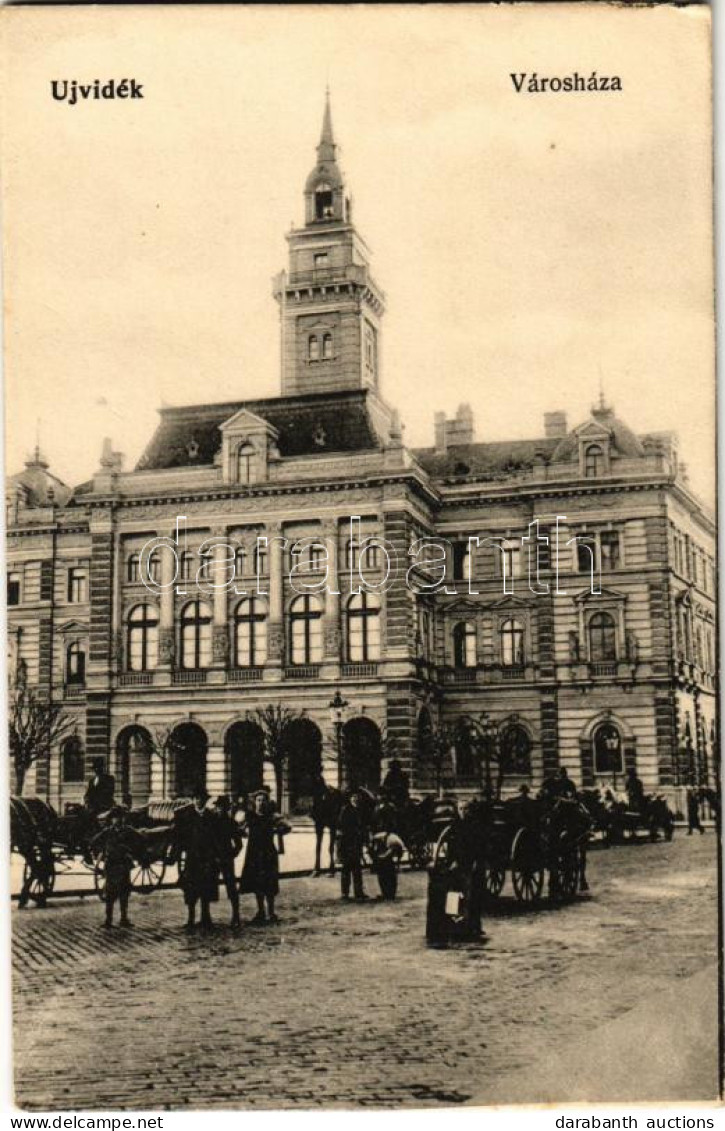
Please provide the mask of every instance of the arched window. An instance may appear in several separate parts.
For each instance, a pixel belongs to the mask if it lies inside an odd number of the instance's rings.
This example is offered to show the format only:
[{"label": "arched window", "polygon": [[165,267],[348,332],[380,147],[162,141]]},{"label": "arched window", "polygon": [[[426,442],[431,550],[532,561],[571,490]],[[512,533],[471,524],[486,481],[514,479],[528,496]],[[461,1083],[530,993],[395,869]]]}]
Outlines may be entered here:
[{"label": "arched window", "polygon": [[472,743],[470,731],[465,727],[461,726],[456,735],[454,749],[454,764],[456,781],[460,784],[469,784],[478,782],[480,775],[480,768],[475,750]]},{"label": "arched window", "polygon": [[127,560],[127,581],[130,583],[137,583],[140,579],[140,555],[136,553],[132,553]]},{"label": "arched window", "polygon": [[211,615],[209,606],[204,602],[195,601],[186,605],[182,612],[181,619],[181,667],[185,669],[201,669],[209,666],[211,658]]},{"label": "arched window", "polygon": [[308,664],[321,662],[322,656],[322,614],[319,601],[314,596],[304,595],[294,599],[290,606],[290,626],[291,660],[292,664]]},{"label": "arched window", "polygon": [[604,453],[601,446],[594,444],[587,447],[585,453],[585,464],[584,471],[586,477],[595,477],[601,475],[605,469]]},{"label": "arched window", "polygon": [[235,574],[235,578],[241,578],[244,576],[245,568],[245,561],[246,553],[243,546],[238,546],[235,551],[234,566]]},{"label": "arched window", "polygon": [[333,341],[331,333],[324,333],[322,341],[322,354],[323,360],[331,360],[333,355]]},{"label": "arched window", "polygon": [[294,542],[290,548],[290,559],[289,557],[290,571],[297,567],[301,567],[302,553],[303,548],[301,542]]},{"label": "arched window", "polygon": [[621,735],[617,726],[610,722],[604,722],[597,727],[593,736],[594,770],[596,774],[609,775],[620,774],[624,772],[622,742]]},{"label": "arched window", "polygon": [[454,664],[456,668],[472,668],[476,666],[476,629],[474,624],[470,622],[456,624],[453,630]]},{"label": "arched window", "polygon": [[361,565],[363,569],[377,570],[380,565],[380,544],[371,540],[366,540],[363,544],[361,550]]},{"label": "arched window", "polygon": [[256,597],[240,601],[235,612],[235,662],[238,667],[261,667],[267,660],[267,616],[265,603]]},{"label": "arched window", "polygon": [[517,724],[510,724],[503,729],[500,735],[499,746],[502,773],[508,776],[514,775],[527,776],[531,775],[531,742],[528,734],[524,728]]},{"label": "arched window", "polygon": [[136,606],[131,610],[127,624],[127,662],[129,671],[145,671],[155,668],[157,663],[158,641],[158,616],[155,607],[142,604]]},{"label": "arched window", "polygon": [[331,218],[333,214],[333,195],[331,187],[327,182],[320,182],[315,189],[315,219],[320,220]]},{"label": "arched window", "polygon": [[608,613],[601,612],[593,615],[589,621],[588,629],[589,637],[589,657],[592,662],[604,662],[616,660],[616,634],[614,618]]},{"label": "arched window", "polygon": [[380,656],[380,604],[376,595],[364,591],[351,597],[347,607],[348,647],[348,657],[350,662],[364,662],[377,660]]},{"label": "arched window", "polygon": [[514,619],[508,619],[501,625],[501,649],[502,665],[507,666],[521,667],[524,663],[524,630],[521,622]]},{"label": "arched window", "polygon": [[347,541],[346,548],[346,564],[348,571],[355,571],[358,567],[360,547],[358,541],[355,539],[351,539]]},{"label": "arched window", "polygon": [[322,544],[314,543],[309,547],[309,565],[311,571],[317,571],[323,568],[325,553],[325,548]]},{"label": "arched window", "polygon": [[237,482],[241,484],[249,484],[252,480],[252,472],[255,449],[251,444],[246,443],[241,445],[237,452]]},{"label": "arched window", "polygon": [[80,783],[84,781],[84,754],[80,739],[76,736],[72,736],[65,740],[61,747],[62,775],[63,783]]},{"label": "arched window", "polygon": [[258,541],[254,553],[254,563],[255,575],[259,577],[267,575],[267,562],[268,558],[266,545]]},{"label": "arched window", "polygon": [[312,362],[320,361],[320,345],[318,335],[310,335],[308,339],[308,360]]},{"label": "arched window", "polygon": [[184,551],[180,557],[180,581],[188,581],[194,579],[194,559],[195,555],[189,551]]},{"label": "arched window", "polygon": [[148,559],[148,576],[150,580],[156,583],[160,583],[161,573],[161,558],[159,550],[155,550],[150,555]]},{"label": "arched window", "polygon": [[66,653],[66,681],[68,685],[85,685],[85,650],[79,642],[73,642],[68,647]]}]

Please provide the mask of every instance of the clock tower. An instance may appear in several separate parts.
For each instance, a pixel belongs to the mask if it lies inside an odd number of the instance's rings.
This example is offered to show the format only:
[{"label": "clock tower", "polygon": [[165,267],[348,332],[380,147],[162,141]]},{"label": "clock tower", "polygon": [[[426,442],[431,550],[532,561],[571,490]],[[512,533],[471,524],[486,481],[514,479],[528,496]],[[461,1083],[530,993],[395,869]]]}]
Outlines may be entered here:
[{"label": "clock tower", "polygon": [[305,183],[305,224],[289,232],[289,271],[284,271],[274,279],[274,295],[280,306],[281,336],[282,396],[366,389],[380,393],[380,324],[384,309],[384,295],[371,276],[369,249],[352,224],[351,205],[338,162],[338,148],[334,139],[328,90],[316,163]]}]

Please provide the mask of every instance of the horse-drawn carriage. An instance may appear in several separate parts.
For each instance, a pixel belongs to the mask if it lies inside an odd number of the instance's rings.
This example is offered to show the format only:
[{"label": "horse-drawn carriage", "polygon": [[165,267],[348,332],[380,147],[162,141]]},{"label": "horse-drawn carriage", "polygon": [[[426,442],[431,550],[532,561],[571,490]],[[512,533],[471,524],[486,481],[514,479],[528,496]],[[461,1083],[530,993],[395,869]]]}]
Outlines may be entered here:
[{"label": "horse-drawn carriage", "polygon": [[[86,876],[102,900],[105,893],[105,854],[102,834],[107,824],[107,814],[93,815],[82,805],[71,805],[62,816],[48,803],[38,798],[11,797],[10,808],[11,850],[22,857],[24,864],[19,906],[26,906],[29,900],[42,907],[54,889],[58,875]],[[174,816],[178,810],[190,804],[186,799],[172,802],[151,803],[146,807],[128,812],[126,818],[134,848],[135,863],[131,877],[133,889],[146,895],[162,884],[167,867],[178,860]]]},{"label": "horse-drawn carriage", "polygon": [[610,790],[603,796],[597,789],[581,790],[580,797],[592,819],[594,832],[600,834],[600,839],[605,846],[623,843],[627,840],[635,840],[644,836],[655,842],[661,832],[667,842],[673,839],[675,816],[664,797],[656,795],[644,795],[638,807],[621,798],[617,798]]},{"label": "horse-drawn carriage", "polygon": [[517,798],[506,801],[474,801],[469,804],[463,817],[456,817],[441,832],[434,851],[433,870],[441,872],[461,867],[461,856],[476,860],[485,893],[492,898],[500,897],[510,874],[514,895],[520,903],[535,905],[546,890],[551,900],[565,901],[573,899],[579,891],[586,890],[586,847],[592,823],[583,806],[574,799],[560,798],[550,801]]}]

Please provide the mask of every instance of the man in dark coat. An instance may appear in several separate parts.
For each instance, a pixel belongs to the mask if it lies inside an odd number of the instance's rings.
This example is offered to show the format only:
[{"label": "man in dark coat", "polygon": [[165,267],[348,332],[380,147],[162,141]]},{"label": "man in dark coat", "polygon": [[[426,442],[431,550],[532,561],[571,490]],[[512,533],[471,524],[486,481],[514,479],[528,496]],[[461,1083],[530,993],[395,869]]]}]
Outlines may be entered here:
[{"label": "man in dark coat", "polygon": [[641,813],[644,811],[645,801],[644,789],[642,781],[638,777],[634,768],[630,768],[627,772],[625,787],[627,795],[629,808],[633,811]]},{"label": "man in dark coat", "polygon": [[105,771],[105,763],[103,758],[95,758],[92,763],[94,774],[88,781],[84,799],[85,806],[92,815],[96,816],[111,809],[114,805],[115,777]]},{"label": "man in dark coat", "polygon": [[687,835],[692,835],[693,830],[697,830],[704,835],[704,829],[701,823],[700,816],[700,799],[698,790],[691,786],[687,790],[687,803],[688,831]]},{"label": "man in dark coat", "polygon": [[219,853],[219,844],[217,824],[218,817],[207,805],[210,796],[204,787],[199,787],[194,791],[193,807],[178,814],[181,847],[185,850],[185,865],[180,881],[188,911],[187,929],[192,929],[195,925],[197,902],[201,905],[201,927],[207,929],[213,927],[209,904],[218,901],[218,878],[222,863]]},{"label": "man in dark coat", "polygon": [[104,926],[110,929],[113,925],[113,912],[114,906],[117,900],[120,906],[120,926],[126,928],[131,926],[128,916],[128,906],[131,890],[131,872],[137,855],[139,835],[127,823],[125,810],[120,807],[114,807],[109,811],[109,824],[95,836],[91,843],[93,849],[102,853],[105,878],[105,890],[104,894],[106,913]]},{"label": "man in dark coat", "polygon": [[403,770],[401,764],[397,759],[393,759],[386,774],[381,787],[382,792],[394,806],[401,809],[406,807],[409,799],[409,777]]},{"label": "man in dark coat", "polygon": [[341,898],[347,901],[350,897],[350,886],[352,881],[355,900],[364,900],[368,898],[363,889],[362,868],[362,857],[366,830],[360,803],[360,793],[354,790],[341,810],[338,827],[338,853],[341,865]]},{"label": "man in dark coat", "polygon": [[236,928],[240,927],[239,894],[235,873],[235,859],[241,850],[243,842],[243,833],[232,813],[231,799],[224,795],[217,798],[214,806],[217,819],[217,849],[221,864],[221,874],[232,910],[231,927]]}]

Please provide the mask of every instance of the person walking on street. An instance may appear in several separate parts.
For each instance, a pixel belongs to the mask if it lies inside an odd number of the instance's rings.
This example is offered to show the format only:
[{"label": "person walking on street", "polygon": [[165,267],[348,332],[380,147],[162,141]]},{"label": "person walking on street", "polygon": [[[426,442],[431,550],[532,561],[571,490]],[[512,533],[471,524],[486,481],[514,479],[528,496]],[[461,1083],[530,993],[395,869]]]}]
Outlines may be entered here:
[{"label": "person walking on street", "polygon": [[[279,891],[279,855],[277,841],[290,832],[292,827],[275,814],[275,807],[266,791],[260,790],[254,797],[252,810],[247,815],[246,829],[248,836],[248,843],[239,886],[241,894],[250,893],[255,895],[257,903],[257,915],[250,921],[254,924],[275,923],[280,921],[275,911],[275,901]],[[265,900],[267,913],[265,916]]]},{"label": "person walking on street", "polygon": [[179,882],[183,890],[188,914],[186,929],[195,927],[197,902],[201,904],[201,917],[200,922],[202,929],[209,929],[213,926],[210,910],[211,903],[218,901],[218,880],[221,862],[218,849],[217,816],[207,805],[210,796],[205,787],[201,786],[194,790],[192,809],[183,811],[181,819],[181,836],[182,846],[185,851],[185,867]]},{"label": "person walking on street", "polygon": [[341,810],[338,827],[338,853],[341,865],[341,898],[347,901],[350,897],[351,880],[355,899],[360,901],[368,899],[363,887],[362,868],[362,857],[365,838],[365,826],[360,803],[361,799],[359,791],[354,790]]},{"label": "person walking on street", "polygon": [[697,830],[704,835],[704,829],[701,823],[699,811],[700,800],[698,790],[691,786],[687,790],[687,803],[688,831],[687,835],[692,835],[693,830]]},{"label": "person walking on street", "polygon": [[214,808],[217,819],[218,854],[221,864],[221,875],[232,910],[231,926],[238,929],[241,925],[239,903],[239,894],[235,872],[235,860],[241,850],[243,842],[243,834],[240,826],[233,816],[230,798],[226,794],[216,798]]},{"label": "person walking on street", "polygon": [[105,928],[112,928],[114,907],[117,900],[120,907],[120,926],[125,929],[131,926],[128,916],[128,907],[131,890],[131,870],[134,865],[137,834],[128,826],[124,809],[120,807],[113,807],[109,813],[109,824],[96,835],[91,842],[91,846],[94,851],[102,853],[105,876]]}]

